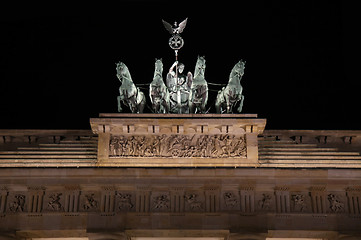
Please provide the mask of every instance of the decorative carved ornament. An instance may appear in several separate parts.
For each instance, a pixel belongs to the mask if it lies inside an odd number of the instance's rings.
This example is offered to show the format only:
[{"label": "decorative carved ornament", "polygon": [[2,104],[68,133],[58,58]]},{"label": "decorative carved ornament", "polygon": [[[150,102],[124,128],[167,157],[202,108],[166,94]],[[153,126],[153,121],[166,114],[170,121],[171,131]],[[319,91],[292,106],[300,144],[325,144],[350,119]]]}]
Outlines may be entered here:
[{"label": "decorative carved ornament", "polygon": [[175,134],[171,135],[164,135],[141,135],[135,136],[115,135],[111,136],[109,147],[109,156],[112,157],[163,157],[174,157],[189,158],[193,157],[212,158],[222,158],[237,157],[246,158],[246,141],[244,135],[238,136],[229,134],[209,135],[179,135]]},{"label": "decorative carved ornament", "polygon": [[25,207],[25,204],[26,196],[22,194],[18,194],[14,196],[14,200],[9,204],[9,209],[10,211],[15,213],[16,212],[23,212]]},{"label": "decorative carved ornament", "polygon": [[301,194],[293,194],[291,200],[292,198],[294,210],[296,212],[305,212],[307,208],[306,200],[305,199],[305,195]]},{"label": "decorative carved ornament", "polygon": [[[257,191],[256,188],[254,192],[239,190],[228,190],[221,192],[210,192],[202,190],[188,190],[184,187],[184,192],[174,195],[168,192],[150,191],[146,193],[139,191],[123,191],[113,190],[109,192],[102,190],[86,192],[82,193],[78,201],[74,201],[74,212],[97,212],[101,211],[110,213],[117,212],[211,212],[236,211],[249,213],[254,212],[262,213],[267,212],[280,214],[285,213],[324,214],[328,213],[333,214],[350,214],[359,216],[361,207],[359,198],[355,196],[346,196],[346,192],[325,192],[325,198],[315,197],[309,192],[287,192],[287,194],[279,195],[277,191],[269,192]],[[45,192],[44,202],[39,200],[34,205],[43,205],[35,210],[31,210],[34,204],[32,196],[25,192],[11,192],[1,195],[0,208],[5,213],[15,213],[38,212],[36,213],[47,212],[58,213],[66,211],[66,207],[69,203],[63,202],[66,192]],[[102,196],[109,196],[103,202]],[[212,203],[215,208],[208,208]],[[316,208],[314,205],[320,205]]]},{"label": "decorative carved ornament", "polygon": [[63,209],[63,207],[61,203],[60,202],[61,196],[64,194],[60,193],[54,193],[49,196],[50,201],[48,201],[47,208],[47,210],[52,211],[62,211]]},{"label": "decorative carved ornament", "polygon": [[344,207],[344,203],[341,202],[340,197],[339,195],[332,194],[328,194],[327,197],[329,198],[327,198],[330,204],[330,207],[329,207],[332,213],[341,213],[345,211]]}]

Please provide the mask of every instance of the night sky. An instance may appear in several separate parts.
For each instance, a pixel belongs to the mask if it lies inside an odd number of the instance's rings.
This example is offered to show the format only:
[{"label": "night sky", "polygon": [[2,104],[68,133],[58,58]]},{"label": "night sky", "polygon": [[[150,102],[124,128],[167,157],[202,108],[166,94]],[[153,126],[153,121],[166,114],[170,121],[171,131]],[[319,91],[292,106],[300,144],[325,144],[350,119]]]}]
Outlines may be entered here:
[{"label": "night sky", "polygon": [[[119,1],[116,5],[99,4],[76,6],[72,5],[46,6],[25,5],[2,8],[0,18],[0,129],[90,129],[89,118],[97,117],[99,113],[114,113],[118,110],[116,100],[120,83],[116,76],[115,63],[121,61],[127,64],[135,84],[151,83],[153,76],[155,58],[162,58],[164,65],[164,77],[174,60],[174,51],[168,47],[169,34],[164,28],[161,20],[182,22],[188,16],[188,23],[182,35],[186,45],[179,51],[179,60],[185,64],[185,71],[193,72],[198,55],[205,56],[207,63],[205,75],[209,83],[227,83],[229,74],[233,66],[241,59],[246,60],[246,67],[242,82],[245,97],[243,113],[257,113],[259,117],[267,118],[267,129],[361,129],[360,96],[361,83],[359,69],[359,19],[356,5],[342,1],[206,1],[176,1],[176,5],[169,1]],[[214,113],[214,98],[219,86],[210,86],[208,105]],[[148,89],[144,90],[149,105]]]}]

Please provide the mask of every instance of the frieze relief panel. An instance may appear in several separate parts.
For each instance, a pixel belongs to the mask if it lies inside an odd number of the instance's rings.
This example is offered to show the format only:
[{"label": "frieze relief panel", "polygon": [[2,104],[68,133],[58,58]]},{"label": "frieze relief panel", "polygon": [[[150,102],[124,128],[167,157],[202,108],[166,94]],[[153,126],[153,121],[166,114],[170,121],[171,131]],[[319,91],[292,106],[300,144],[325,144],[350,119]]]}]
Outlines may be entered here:
[{"label": "frieze relief panel", "polygon": [[109,156],[114,158],[119,157],[123,158],[126,157],[169,157],[190,158],[194,157],[209,158],[214,158],[247,157],[246,140],[244,135],[238,136],[230,134],[206,135],[200,135],[196,134],[190,135],[168,135],[164,134],[162,135],[133,135],[129,136],[125,135],[112,135],[110,139],[109,148]]},{"label": "frieze relief panel", "polygon": [[275,197],[273,192],[268,192],[265,191],[261,192],[257,192],[255,195],[255,201],[256,207],[258,212],[265,212],[263,213],[270,212],[274,212],[275,210]]},{"label": "frieze relief panel", "polygon": [[45,194],[43,207],[44,211],[49,212],[64,212],[65,198],[65,192],[57,191],[55,192],[46,192]]},{"label": "frieze relief panel", "polygon": [[346,212],[346,207],[345,203],[347,202],[345,193],[343,194],[336,192],[328,192],[327,194],[328,208],[327,212],[330,213],[336,213],[338,214]]},{"label": "frieze relief panel", "polygon": [[186,191],[185,196],[184,194],[185,204],[185,211],[188,212],[204,212],[205,210],[205,200],[204,191]]},{"label": "frieze relief panel", "polygon": [[125,212],[131,212],[135,211],[135,198],[136,200],[135,194],[134,192],[124,191],[117,191],[116,194],[116,201],[115,205],[116,207],[116,211]]},{"label": "frieze relief panel", "polygon": [[290,209],[291,207],[291,212],[302,213],[311,213],[312,211],[311,207],[310,209],[311,204],[311,200],[310,195],[308,192],[291,192],[290,196],[291,200]]},{"label": "frieze relief panel", "polygon": [[274,213],[278,215],[301,214],[317,214],[314,216],[321,216],[327,214],[337,214],[360,215],[359,189],[347,188],[343,191],[329,191],[321,187],[311,187],[309,191],[292,191],[292,188],[284,187],[276,187],[271,190],[263,191],[253,187],[243,187],[219,188],[211,189],[202,187],[196,188],[181,187],[160,189],[150,186],[146,188],[122,189],[121,187],[109,186],[91,190],[81,188],[70,191],[66,188],[62,189],[47,191],[46,188],[40,190],[28,189],[28,191],[1,191],[0,200],[0,209],[3,215],[10,214],[39,214],[43,213],[52,214],[60,213],[66,215],[70,213],[98,213],[104,215],[111,215],[117,213],[131,212],[138,213],[189,213],[236,212],[243,214],[257,214]]},{"label": "frieze relief panel", "polygon": [[263,132],[267,120],[255,118],[258,116],[230,115],[226,117],[214,116],[189,116],[178,118],[172,115],[161,116],[160,115],[137,115],[137,119],[130,115],[119,115],[90,119],[93,133],[98,134],[97,166],[113,167],[111,166],[134,167],[209,167],[215,166],[230,167],[259,167],[258,156],[258,141],[257,136]]},{"label": "frieze relief panel", "polygon": [[100,196],[100,192],[94,191],[81,191],[80,198],[80,204],[79,208],[80,212],[99,212],[100,210],[100,201],[101,197]]},{"label": "frieze relief panel", "polygon": [[12,213],[22,213],[27,211],[27,192],[9,192],[8,199],[7,197],[8,205],[7,212]]},{"label": "frieze relief panel", "polygon": [[168,192],[152,192],[151,197],[151,211],[156,212],[170,212],[171,206],[170,204],[171,200],[170,193]]},{"label": "frieze relief panel", "polygon": [[221,210],[224,211],[239,211],[240,209],[240,198],[239,191],[235,190],[226,190],[221,192],[220,200],[221,206]]}]

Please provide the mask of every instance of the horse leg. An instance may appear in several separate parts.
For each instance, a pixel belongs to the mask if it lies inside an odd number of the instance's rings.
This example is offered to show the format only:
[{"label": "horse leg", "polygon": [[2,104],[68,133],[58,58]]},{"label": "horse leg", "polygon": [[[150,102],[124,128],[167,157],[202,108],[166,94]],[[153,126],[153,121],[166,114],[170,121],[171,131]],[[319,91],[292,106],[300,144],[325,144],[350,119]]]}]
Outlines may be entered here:
[{"label": "horse leg", "polygon": [[118,112],[122,112],[121,101],[121,96],[117,96],[118,110]]},{"label": "horse leg", "polygon": [[215,104],[216,113],[219,114],[221,113],[220,108],[220,104],[217,100]]},{"label": "horse leg", "polygon": [[143,113],[144,108],[145,104],[143,103],[144,102],[140,103],[138,107],[139,109],[138,113]]},{"label": "horse leg", "polygon": [[163,107],[162,110],[164,110],[160,113],[169,113],[169,108],[166,101],[165,102],[164,98],[161,104],[161,106]]},{"label": "horse leg", "polygon": [[206,104],[208,100],[208,88],[207,91],[203,93],[201,108],[201,113],[205,113],[206,111]]},{"label": "horse leg", "polygon": [[170,106],[171,108],[170,101],[170,95],[167,89],[164,90],[168,92],[165,93],[164,100],[165,113],[169,113],[170,111]]},{"label": "horse leg", "polygon": [[194,112],[194,101],[193,103],[194,99],[194,96],[195,92],[194,94],[195,89],[191,89],[189,93],[188,100],[188,109],[190,114],[193,114]]},{"label": "horse leg", "polygon": [[202,104],[201,107],[201,112],[203,115],[206,111],[206,109],[205,104]]},{"label": "horse leg", "polygon": [[161,104],[160,103],[156,103],[154,107],[155,114],[156,113],[160,113],[161,109]]},{"label": "horse leg", "polygon": [[219,91],[216,98],[215,106],[216,112],[217,114],[221,114],[221,110],[222,100],[221,96],[222,92],[220,91]]},{"label": "horse leg", "polygon": [[139,112],[138,110],[139,113],[143,113],[144,107],[145,107],[146,99],[145,101],[145,96],[143,93],[141,97],[142,98],[139,105],[138,104],[138,108]]},{"label": "horse leg", "polygon": [[196,113],[193,111],[195,111],[194,107],[195,109],[195,104],[192,102],[190,102],[189,105],[189,113],[191,114]]},{"label": "horse leg", "polygon": [[242,111],[244,99],[244,95],[241,95],[239,107],[238,106],[237,110],[240,114]]},{"label": "horse leg", "polygon": [[134,96],[130,97],[128,100],[128,104],[130,109],[132,113],[137,113],[137,109],[136,100]]},{"label": "horse leg", "polygon": [[228,94],[227,93],[226,102],[227,113],[232,113],[232,109],[231,96],[232,95]]},{"label": "horse leg", "polygon": [[170,111],[170,102],[168,101],[169,102],[165,101],[165,106],[164,104],[165,108],[165,113],[169,113]]}]

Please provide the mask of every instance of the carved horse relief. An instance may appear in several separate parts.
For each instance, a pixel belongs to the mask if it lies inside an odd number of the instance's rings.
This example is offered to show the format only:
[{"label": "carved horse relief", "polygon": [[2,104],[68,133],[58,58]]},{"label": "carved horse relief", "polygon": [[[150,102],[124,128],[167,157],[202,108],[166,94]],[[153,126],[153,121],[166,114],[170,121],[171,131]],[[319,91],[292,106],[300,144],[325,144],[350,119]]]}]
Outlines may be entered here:
[{"label": "carved horse relief", "polygon": [[204,76],[205,72],[206,65],[205,63],[206,61],[204,57],[200,57],[198,56],[194,73],[194,75],[193,79],[189,96],[189,105],[190,113],[197,113],[195,112],[203,113],[207,112],[205,107],[207,103],[208,97],[208,86]]},{"label": "carved horse relief", "polygon": [[240,60],[233,68],[230,74],[229,79],[227,86],[218,92],[215,105],[216,111],[218,113],[222,113],[225,111],[228,113],[232,113],[233,109],[238,102],[240,102],[237,111],[241,113],[243,106],[244,97],[242,94],[243,89],[240,83],[241,79],[244,74],[245,65],[245,61]]},{"label": "carved horse relief", "polygon": [[120,94],[117,98],[118,104],[118,112],[122,112],[121,101],[125,106],[129,107],[132,113],[143,113],[143,111],[146,101],[144,93],[139,90],[135,85],[132,80],[130,73],[127,67],[124,63],[120,62],[115,64],[117,65],[116,66],[117,76],[120,82],[122,83],[119,89]]},{"label": "carved horse relief", "polygon": [[163,80],[162,74],[163,72],[163,66],[162,59],[156,59],[155,64],[155,68],[153,80],[150,84],[149,91],[149,93],[154,113],[169,113],[170,105],[170,99],[168,89],[165,84]]}]

